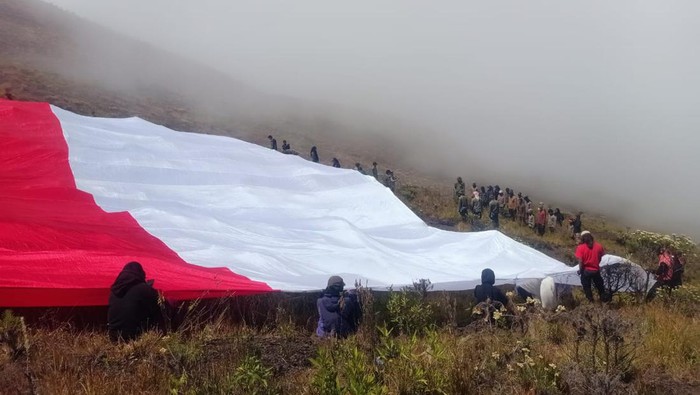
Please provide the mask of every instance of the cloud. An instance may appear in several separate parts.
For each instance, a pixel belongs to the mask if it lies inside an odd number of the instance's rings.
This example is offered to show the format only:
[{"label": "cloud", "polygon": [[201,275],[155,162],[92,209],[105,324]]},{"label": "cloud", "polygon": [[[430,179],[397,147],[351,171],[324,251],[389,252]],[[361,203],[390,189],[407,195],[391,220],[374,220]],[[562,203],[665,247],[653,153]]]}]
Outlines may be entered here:
[{"label": "cloud", "polygon": [[[375,114],[402,123],[393,130],[383,124],[384,138],[399,147],[406,164],[445,178],[463,176],[466,180],[512,186],[536,197],[621,219],[634,226],[700,236],[696,201],[700,188],[695,176],[699,167],[700,129],[700,29],[696,21],[700,4],[692,1],[665,2],[649,1],[448,1],[436,2],[363,0],[342,3],[323,1],[235,1],[213,0],[193,2],[118,0],[53,0],[49,1],[117,31],[202,62],[264,91]],[[357,119],[358,129],[375,118]]]}]

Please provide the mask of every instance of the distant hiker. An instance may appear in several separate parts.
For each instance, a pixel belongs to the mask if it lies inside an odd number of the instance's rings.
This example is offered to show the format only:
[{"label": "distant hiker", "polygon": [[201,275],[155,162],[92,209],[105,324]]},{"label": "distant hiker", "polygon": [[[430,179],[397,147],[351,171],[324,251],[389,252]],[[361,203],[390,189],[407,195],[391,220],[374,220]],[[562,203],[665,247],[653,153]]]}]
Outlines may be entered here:
[{"label": "distant hiker", "polygon": [[497,199],[500,210],[500,212],[504,212],[504,215],[507,214],[506,209],[506,200],[505,193],[502,189],[498,191]]},{"label": "distant hiker", "polygon": [[358,171],[359,172],[364,175],[366,175],[366,173],[363,169],[360,163],[358,161],[355,165],[354,170]]},{"label": "distant hiker", "polygon": [[454,185],[454,198],[458,201],[462,195],[463,197],[466,193],[466,186],[463,181],[461,177],[457,177],[457,181]]},{"label": "distant hiker", "polygon": [[317,301],[317,308],[319,315],[319,319],[316,331],[317,336],[322,338],[333,337],[339,337],[344,338],[357,331],[361,318],[361,307],[356,293],[348,292],[343,292],[344,284],[343,279],[339,276],[331,276],[328,281],[326,288]]},{"label": "distant hiker", "polygon": [[588,231],[581,232],[581,242],[576,249],[575,253],[578,263],[579,268],[578,273],[581,277],[581,282],[586,298],[593,303],[593,298],[591,286],[593,282],[596,288],[601,301],[608,301],[608,296],[605,291],[604,282],[600,272],[600,263],[601,259],[605,253],[604,248],[599,243],[595,242],[592,234]]},{"label": "distant hiker", "polygon": [[536,217],[536,222],[537,232],[539,236],[543,236],[545,233],[548,220],[548,216],[543,206],[543,204],[539,204],[538,211]]},{"label": "distant hiker", "polygon": [[136,262],[129,262],[124,267],[111,287],[108,309],[108,329],[110,339],[115,342],[120,340],[127,341],[133,340],[145,331],[158,325],[161,318],[161,312],[158,302],[158,293],[152,286],[152,281],[147,282],[145,273],[140,263]]},{"label": "distant hiker", "polygon": [[378,173],[377,162],[373,162],[372,174],[375,179],[379,181],[379,177]]},{"label": "distant hiker", "polygon": [[528,215],[525,201],[520,192],[518,195],[519,202],[518,209],[518,217],[522,225],[527,225],[528,223]]},{"label": "distant hiker", "polygon": [[472,211],[477,218],[481,219],[482,217],[482,206],[481,197],[478,191],[473,192],[472,205]]},{"label": "distant hiker", "polygon": [[384,185],[388,188],[393,192],[395,190],[396,182],[397,181],[393,171],[387,169],[385,173]]},{"label": "distant hiker", "polygon": [[468,219],[469,203],[468,199],[465,194],[458,197],[458,211],[462,219],[466,221]]},{"label": "distant hiker", "polygon": [[548,210],[548,227],[550,231],[550,233],[554,233],[556,225],[557,218],[554,213],[554,212],[551,208],[549,209]]},{"label": "distant hiker", "polygon": [[535,216],[532,209],[528,209],[527,212],[527,224],[529,228],[534,230],[535,228]]},{"label": "distant hiker", "polygon": [[310,151],[310,158],[312,162],[318,163],[319,161],[319,157],[317,151],[317,147],[313,145]]},{"label": "distant hiker", "polygon": [[282,151],[290,150],[291,148],[290,144],[285,140],[283,140],[282,145]]},{"label": "distant hiker", "polygon": [[336,168],[340,168],[341,166],[341,165],[338,159],[334,157],[332,160],[332,167]]},{"label": "distant hiker", "polygon": [[277,143],[276,139],[274,139],[272,135],[268,135],[268,137],[267,137],[270,142],[270,148],[273,150],[277,150]]},{"label": "distant hiker", "polygon": [[582,227],[581,214],[580,212],[576,214],[575,218],[570,219],[571,238],[577,240],[580,236],[582,231]]},{"label": "distant hiker", "polygon": [[473,193],[474,192],[478,192],[479,190],[476,183],[473,183],[471,189],[472,195]]},{"label": "distant hiker", "polygon": [[671,288],[675,288],[681,286],[682,286],[682,278],[686,262],[685,257],[681,253],[677,252],[677,253],[672,254],[672,267],[673,273],[670,284]]},{"label": "distant hiker", "polygon": [[556,217],[556,222],[559,227],[562,227],[563,225],[564,216],[561,212],[559,208],[556,208],[554,212],[554,214]]},{"label": "distant hiker", "polygon": [[517,216],[516,218],[519,201],[518,197],[514,195],[511,190],[510,198],[509,196],[508,201],[508,211],[511,218],[514,222],[517,218]]},{"label": "distant hiker", "polygon": [[670,286],[673,275],[673,257],[671,253],[667,248],[663,247],[659,247],[657,252],[658,256],[658,266],[655,272],[657,283],[661,286]]},{"label": "distant hiker", "polygon": [[491,220],[491,224],[493,229],[498,229],[499,227],[499,218],[500,206],[498,201],[494,196],[489,203],[489,219]]}]

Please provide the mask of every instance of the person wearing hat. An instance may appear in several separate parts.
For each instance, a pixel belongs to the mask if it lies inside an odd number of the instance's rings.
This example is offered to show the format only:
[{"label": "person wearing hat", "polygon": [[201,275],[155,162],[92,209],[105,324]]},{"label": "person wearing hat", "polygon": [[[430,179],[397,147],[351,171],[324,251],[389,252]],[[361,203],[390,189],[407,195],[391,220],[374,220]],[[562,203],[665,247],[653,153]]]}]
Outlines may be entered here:
[{"label": "person wearing hat", "polygon": [[581,234],[581,242],[576,249],[575,253],[578,263],[579,268],[578,273],[581,278],[581,282],[586,298],[593,303],[592,284],[596,287],[599,297],[601,301],[608,301],[608,296],[605,290],[603,279],[600,272],[600,265],[601,259],[605,253],[604,249],[601,244],[597,243],[589,231],[583,231]]},{"label": "person wearing hat", "polygon": [[318,325],[316,331],[317,336],[322,338],[333,337],[340,337],[344,338],[357,331],[361,315],[361,308],[356,293],[348,292],[343,292],[345,284],[342,278],[336,275],[330,277],[327,283],[327,287],[317,301],[317,307],[319,315]]}]

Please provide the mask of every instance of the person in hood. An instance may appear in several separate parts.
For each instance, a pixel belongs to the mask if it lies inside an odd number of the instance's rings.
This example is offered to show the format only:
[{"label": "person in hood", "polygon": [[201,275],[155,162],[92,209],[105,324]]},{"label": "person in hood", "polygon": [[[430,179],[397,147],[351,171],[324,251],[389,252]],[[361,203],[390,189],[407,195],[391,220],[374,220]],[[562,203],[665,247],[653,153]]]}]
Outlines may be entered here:
[{"label": "person in hood", "polygon": [[488,268],[482,270],[481,277],[482,284],[477,286],[474,291],[474,295],[478,304],[479,303],[490,301],[493,303],[499,302],[503,307],[507,307],[509,302],[507,297],[500,289],[495,287],[495,274],[493,270]]},{"label": "person in hood", "polygon": [[317,301],[317,307],[319,315],[318,325],[316,331],[317,336],[322,338],[333,337],[339,337],[344,338],[357,331],[361,318],[361,308],[356,293],[343,291],[345,285],[341,276],[331,276],[327,282],[327,286]]},{"label": "person in hood", "polygon": [[129,341],[136,338],[145,331],[159,324],[161,317],[161,311],[158,301],[158,293],[146,279],[146,274],[139,262],[129,262],[124,267],[111,287],[108,310],[108,328],[110,339],[114,341]]},{"label": "person in hood", "polygon": [[319,161],[319,157],[317,151],[317,147],[315,146],[313,146],[310,151],[310,158],[312,162],[318,163]]},{"label": "person in hood", "polygon": [[336,168],[340,168],[341,166],[341,165],[338,159],[334,157],[332,160],[332,167]]}]

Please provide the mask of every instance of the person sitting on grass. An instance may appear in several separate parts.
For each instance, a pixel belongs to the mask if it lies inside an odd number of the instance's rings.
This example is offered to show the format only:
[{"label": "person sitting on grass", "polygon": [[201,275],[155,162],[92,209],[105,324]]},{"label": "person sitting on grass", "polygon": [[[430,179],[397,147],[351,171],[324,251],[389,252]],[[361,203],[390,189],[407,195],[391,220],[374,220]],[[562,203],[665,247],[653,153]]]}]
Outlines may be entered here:
[{"label": "person sitting on grass", "polygon": [[152,286],[152,280],[146,282],[146,273],[139,262],[129,262],[124,267],[111,287],[108,310],[108,325],[109,337],[113,342],[122,341],[130,341],[137,338],[142,333],[158,325],[161,320],[161,311],[158,301],[158,293]]},{"label": "person sitting on grass", "polygon": [[491,268],[482,269],[481,278],[482,283],[474,289],[474,293],[477,303],[486,302],[490,300],[492,303],[499,302],[503,307],[507,306],[509,301],[507,297],[500,289],[495,287],[495,273]]},{"label": "person sitting on grass", "polygon": [[343,292],[344,284],[343,279],[339,276],[331,276],[328,281],[327,286],[322,295],[317,299],[317,307],[319,315],[319,319],[316,331],[317,336],[321,338],[336,337],[344,338],[357,331],[361,317],[361,308],[356,293],[352,292]]},{"label": "person sitting on grass", "polygon": [[495,273],[491,268],[482,269],[481,278],[482,283],[474,289],[474,294],[477,304],[485,304],[486,306],[481,310],[488,315],[488,319],[493,322],[494,320],[493,316],[494,312],[502,309],[511,310],[511,308],[508,297],[500,289],[495,287]]}]

